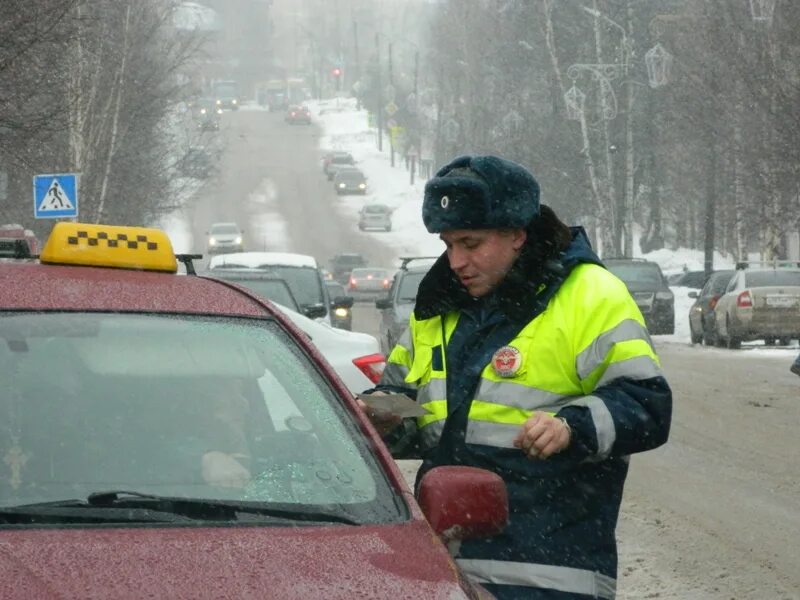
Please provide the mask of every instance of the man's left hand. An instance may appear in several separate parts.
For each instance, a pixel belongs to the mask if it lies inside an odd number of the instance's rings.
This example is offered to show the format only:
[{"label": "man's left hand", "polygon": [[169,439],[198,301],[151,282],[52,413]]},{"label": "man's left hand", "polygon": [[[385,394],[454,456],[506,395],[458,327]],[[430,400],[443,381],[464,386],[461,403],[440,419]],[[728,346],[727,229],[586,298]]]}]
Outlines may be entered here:
[{"label": "man's left hand", "polygon": [[514,446],[523,450],[530,459],[547,459],[552,455],[560,452],[568,447],[571,440],[571,433],[569,428],[563,420],[547,414],[537,412],[524,423],[520,431],[513,441]]}]

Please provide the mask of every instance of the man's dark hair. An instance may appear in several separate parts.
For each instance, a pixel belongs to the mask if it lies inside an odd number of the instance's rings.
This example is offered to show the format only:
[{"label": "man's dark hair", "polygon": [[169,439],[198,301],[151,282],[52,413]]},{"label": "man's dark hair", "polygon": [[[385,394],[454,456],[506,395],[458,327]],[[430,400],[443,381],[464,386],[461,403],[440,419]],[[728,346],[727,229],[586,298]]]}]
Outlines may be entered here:
[{"label": "man's dark hair", "polygon": [[569,227],[559,219],[555,212],[547,205],[541,204],[540,209],[540,214],[532,220],[526,228],[527,238],[524,253],[528,255],[527,259],[534,263],[542,266],[550,261],[557,259],[570,245],[572,237]]}]

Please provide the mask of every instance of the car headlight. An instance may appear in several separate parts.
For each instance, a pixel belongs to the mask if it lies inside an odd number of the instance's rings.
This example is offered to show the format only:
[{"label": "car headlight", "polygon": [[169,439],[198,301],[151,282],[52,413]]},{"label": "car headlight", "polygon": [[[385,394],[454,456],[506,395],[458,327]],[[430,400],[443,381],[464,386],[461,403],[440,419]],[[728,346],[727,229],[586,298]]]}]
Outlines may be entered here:
[{"label": "car headlight", "polygon": [[343,188],[342,189],[346,187],[346,184],[344,183],[340,183],[339,186],[339,188]]},{"label": "car headlight", "polygon": [[237,236],[234,241],[234,244],[238,244],[237,245],[242,243],[242,238],[241,236]]},{"label": "car headlight", "polygon": [[216,99],[216,105],[218,105],[218,106],[222,104],[222,101],[218,99],[217,101]]},{"label": "car headlight", "polygon": [[204,108],[200,110],[200,114],[205,115],[207,111],[206,110],[205,108]]},{"label": "car headlight", "polygon": [[222,114],[223,112],[224,111],[220,108],[218,108],[216,112],[218,113],[216,114]]},{"label": "car headlight", "polygon": [[334,313],[337,317],[344,318],[348,316],[348,310],[349,309],[340,307],[335,309]]},{"label": "car headlight", "polygon": [[655,294],[655,298],[661,300],[673,300],[673,296],[672,292],[664,291],[662,291]]},{"label": "car headlight", "polygon": [[359,189],[365,189],[366,187],[367,186],[363,183],[362,183],[358,185]]},{"label": "car headlight", "polygon": [[216,245],[217,242],[215,238],[211,237],[210,239],[209,237],[209,245],[214,246],[212,245]]},{"label": "car headlight", "polygon": [[236,103],[237,105],[237,100],[235,99],[234,99],[230,102],[235,105]]}]

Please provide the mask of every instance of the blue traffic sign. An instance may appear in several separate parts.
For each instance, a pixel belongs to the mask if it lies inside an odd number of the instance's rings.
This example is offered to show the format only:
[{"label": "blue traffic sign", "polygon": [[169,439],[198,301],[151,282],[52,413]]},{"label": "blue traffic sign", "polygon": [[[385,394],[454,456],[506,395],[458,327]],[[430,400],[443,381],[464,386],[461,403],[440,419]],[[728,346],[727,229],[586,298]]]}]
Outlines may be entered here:
[{"label": "blue traffic sign", "polygon": [[33,181],[34,218],[61,218],[78,216],[78,199],[77,174],[43,174],[34,176]]}]

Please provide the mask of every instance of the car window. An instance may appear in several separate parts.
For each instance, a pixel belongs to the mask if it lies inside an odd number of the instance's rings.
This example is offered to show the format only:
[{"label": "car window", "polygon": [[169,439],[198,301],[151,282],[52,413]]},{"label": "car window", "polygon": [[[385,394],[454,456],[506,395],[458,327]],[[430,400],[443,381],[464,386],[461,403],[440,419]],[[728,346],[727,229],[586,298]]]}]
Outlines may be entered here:
[{"label": "car window", "polygon": [[643,264],[609,263],[607,266],[609,270],[620,279],[627,283],[632,283],[651,284],[659,286],[663,283],[662,275],[657,265]]},{"label": "car window", "polygon": [[298,267],[288,266],[270,265],[265,267],[285,280],[300,306],[303,307],[315,304],[325,304],[325,299],[322,283],[317,269],[309,267]]},{"label": "car window", "polygon": [[369,205],[364,208],[364,212],[371,214],[385,214],[389,212],[388,207],[377,205]]},{"label": "car window", "polygon": [[[0,317],[0,405],[6,426],[0,428],[0,448],[16,447],[28,460],[13,476],[0,479],[0,504],[11,505],[85,497],[91,493],[111,489],[196,498],[235,499],[333,507],[366,522],[398,518],[392,494],[357,429],[333,392],[291,339],[275,322],[143,315],[54,313],[6,313]],[[200,478],[201,455],[213,449],[238,455],[254,476],[244,489],[210,487]],[[41,378],[41,365],[51,365],[48,378]]]},{"label": "car window", "polygon": [[728,284],[732,278],[732,273],[726,274],[718,274],[712,275],[712,277],[709,281],[706,287],[709,288],[710,294],[719,293],[723,292]]},{"label": "car window", "polygon": [[745,287],[749,287],[786,286],[800,286],[800,271],[794,271],[777,269],[768,271],[754,271],[745,273]]},{"label": "car window", "polygon": [[399,284],[397,299],[397,303],[409,303],[415,301],[418,289],[421,282],[424,277],[425,273],[421,272],[407,272],[402,278]]},{"label": "car window", "polygon": [[[249,289],[258,295],[296,311],[300,312],[299,308],[286,283],[279,280],[273,280],[261,278],[250,279],[230,278],[233,282]],[[214,276],[219,276],[219,273],[213,273]]]},{"label": "car window", "polygon": [[386,269],[367,269],[360,268],[352,270],[351,276],[355,278],[384,278],[388,277],[389,273]]}]

